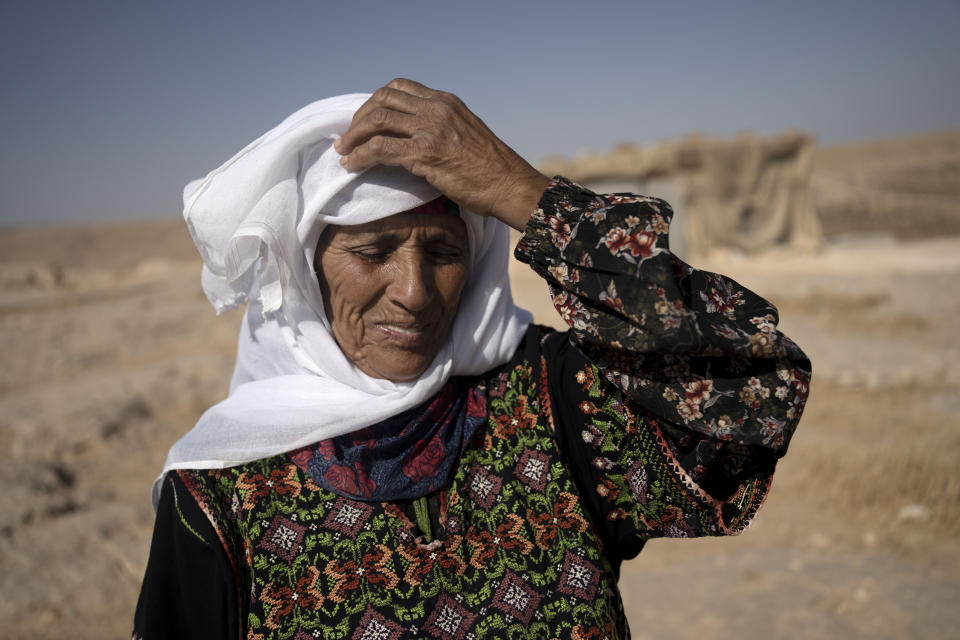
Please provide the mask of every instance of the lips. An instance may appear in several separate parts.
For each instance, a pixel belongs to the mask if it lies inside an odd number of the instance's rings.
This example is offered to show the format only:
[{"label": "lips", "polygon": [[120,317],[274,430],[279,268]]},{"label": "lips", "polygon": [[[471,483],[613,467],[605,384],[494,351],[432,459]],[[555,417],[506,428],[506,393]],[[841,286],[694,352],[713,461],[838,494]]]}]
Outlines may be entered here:
[{"label": "lips", "polygon": [[430,335],[431,324],[400,322],[376,322],[373,326],[382,334],[386,336],[390,341],[406,346],[411,347],[420,346],[427,340]]}]

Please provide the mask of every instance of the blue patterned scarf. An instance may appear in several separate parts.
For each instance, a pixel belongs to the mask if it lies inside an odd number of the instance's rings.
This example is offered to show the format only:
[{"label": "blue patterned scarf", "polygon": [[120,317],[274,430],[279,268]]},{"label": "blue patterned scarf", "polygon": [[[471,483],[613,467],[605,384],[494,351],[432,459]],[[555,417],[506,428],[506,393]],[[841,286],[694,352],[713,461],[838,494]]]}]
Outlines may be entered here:
[{"label": "blue patterned scarf", "polygon": [[455,463],[479,426],[486,420],[486,399],[483,384],[471,385],[467,378],[452,378],[432,399],[421,405],[366,428],[291,452],[290,458],[317,483],[343,497],[367,501],[392,501],[416,498],[427,495],[447,485]]}]

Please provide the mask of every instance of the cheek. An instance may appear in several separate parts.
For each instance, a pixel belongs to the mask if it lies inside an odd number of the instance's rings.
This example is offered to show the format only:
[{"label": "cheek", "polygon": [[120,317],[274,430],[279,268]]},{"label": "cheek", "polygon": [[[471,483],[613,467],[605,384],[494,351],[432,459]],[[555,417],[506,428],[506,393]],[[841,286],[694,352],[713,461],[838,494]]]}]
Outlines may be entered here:
[{"label": "cheek", "polygon": [[437,281],[438,288],[445,301],[445,305],[451,314],[454,314],[459,305],[460,300],[469,274],[466,265],[450,265],[447,269],[443,270],[438,276]]},{"label": "cheek", "polygon": [[335,263],[330,265],[322,264],[321,275],[319,279],[325,314],[335,333],[341,333],[362,331],[362,318],[364,311],[376,300],[378,287],[375,275],[353,265],[346,265]]}]

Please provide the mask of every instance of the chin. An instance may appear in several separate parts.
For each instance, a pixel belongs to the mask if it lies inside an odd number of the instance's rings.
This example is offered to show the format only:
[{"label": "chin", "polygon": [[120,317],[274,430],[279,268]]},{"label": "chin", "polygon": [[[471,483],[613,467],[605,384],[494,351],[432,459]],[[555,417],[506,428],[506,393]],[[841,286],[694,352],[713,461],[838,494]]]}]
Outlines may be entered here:
[{"label": "chin", "polygon": [[428,367],[429,362],[412,362],[407,366],[397,366],[393,363],[378,367],[372,372],[368,372],[368,375],[379,378],[388,380],[392,382],[410,382],[415,380],[421,376]]}]

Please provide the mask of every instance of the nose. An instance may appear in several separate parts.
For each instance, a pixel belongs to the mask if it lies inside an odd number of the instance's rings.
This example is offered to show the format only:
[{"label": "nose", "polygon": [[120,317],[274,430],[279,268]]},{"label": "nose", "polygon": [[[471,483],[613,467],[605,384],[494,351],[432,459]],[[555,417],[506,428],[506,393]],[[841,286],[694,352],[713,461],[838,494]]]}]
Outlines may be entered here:
[{"label": "nose", "polygon": [[387,294],[391,302],[412,313],[416,313],[423,310],[433,301],[435,290],[434,274],[431,267],[421,251],[411,251],[395,257],[394,264],[394,273],[387,290]]}]

